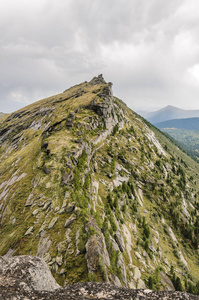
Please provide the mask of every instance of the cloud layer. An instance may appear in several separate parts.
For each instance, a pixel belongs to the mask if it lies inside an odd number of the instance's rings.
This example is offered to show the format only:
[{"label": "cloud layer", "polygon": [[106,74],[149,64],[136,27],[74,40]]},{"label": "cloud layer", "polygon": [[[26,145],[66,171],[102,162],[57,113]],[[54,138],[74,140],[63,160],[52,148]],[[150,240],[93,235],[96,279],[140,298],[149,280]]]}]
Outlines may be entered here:
[{"label": "cloud layer", "polygon": [[29,103],[62,91],[74,84],[90,79],[98,74],[103,73],[105,80],[113,82],[114,94],[123,99],[128,105],[134,109],[160,108],[167,105],[174,105],[184,108],[199,109],[198,99],[199,89],[199,0],[171,0],[167,1],[149,0],[89,0],[85,1],[79,0],[35,0],[31,2],[24,0],[2,0],[0,6],[0,111],[8,112],[13,111]]}]

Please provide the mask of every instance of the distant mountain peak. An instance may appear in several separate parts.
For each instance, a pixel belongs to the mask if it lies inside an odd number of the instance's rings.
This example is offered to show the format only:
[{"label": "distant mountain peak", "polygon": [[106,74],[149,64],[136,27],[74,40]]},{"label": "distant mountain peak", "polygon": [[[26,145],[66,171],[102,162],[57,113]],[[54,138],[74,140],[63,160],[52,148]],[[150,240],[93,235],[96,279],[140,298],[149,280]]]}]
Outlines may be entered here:
[{"label": "distant mountain peak", "polygon": [[175,109],[179,110],[180,109],[180,110],[182,109],[177,107],[175,106],[169,105],[164,108],[166,109],[172,109],[170,110],[174,109],[177,110]]},{"label": "distant mountain peak", "polygon": [[144,115],[144,116],[147,120],[153,124],[154,124],[170,120],[175,119],[191,118],[195,117],[199,117],[199,110],[187,110],[170,105],[167,105],[167,106],[161,109]]},{"label": "distant mountain peak", "polygon": [[153,113],[158,113],[164,111],[173,112],[180,111],[184,111],[184,109],[179,108],[175,106],[169,105],[168,105],[164,107],[163,108],[158,110],[154,112],[150,112]]}]

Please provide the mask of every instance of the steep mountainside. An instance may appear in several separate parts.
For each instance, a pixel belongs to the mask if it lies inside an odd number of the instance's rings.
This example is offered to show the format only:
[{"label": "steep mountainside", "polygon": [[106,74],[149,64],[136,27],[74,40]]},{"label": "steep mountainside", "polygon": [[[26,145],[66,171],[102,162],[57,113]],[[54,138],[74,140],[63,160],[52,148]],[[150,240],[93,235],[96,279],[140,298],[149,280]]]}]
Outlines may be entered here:
[{"label": "steep mountainside", "polygon": [[45,260],[60,285],[85,281],[104,281],[119,286],[134,288],[179,289],[185,289],[191,292],[199,292],[197,283],[199,271],[199,259],[198,248],[199,226],[198,178],[199,166],[156,129],[132,111],[120,100],[112,95],[112,83],[106,83],[101,75],[92,80],[73,87],[60,94],[33,104],[10,115],[0,126],[0,255],[35,255]]},{"label": "steep mountainside", "polygon": [[168,120],[179,119],[188,118],[192,118],[199,117],[199,110],[186,110],[182,109],[169,105],[165,107],[164,108],[157,111],[152,112],[148,113],[142,113],[143,117],[144,117],[150,122],[153,124],[160,123],[158,122],[163,122]]}]

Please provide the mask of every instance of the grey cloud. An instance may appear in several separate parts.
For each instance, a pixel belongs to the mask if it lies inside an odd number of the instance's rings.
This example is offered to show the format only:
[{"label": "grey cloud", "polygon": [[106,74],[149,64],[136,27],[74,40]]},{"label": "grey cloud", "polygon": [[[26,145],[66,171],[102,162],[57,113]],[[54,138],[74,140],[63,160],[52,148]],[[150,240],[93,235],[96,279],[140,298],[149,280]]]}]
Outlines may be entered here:
[{"label": "grey cloud", "polygon": [[79,0],[36,0],[32,3],[22,0],[16,1],[9,0],[0,2],[0,33],[1,37],[0,46],[0,110],[8,111],[14,110],[28,103],[61,91],[74,84],[87,80],[100,73],[104,74],[106,80],[114,82],[114,92],[132,107],[147,106],[163,106],[175,101],[179,106],[183,106],[189,96],[192,98],[192,106],[198,106],[196,101],[198,93],[199,74],[195,71],[194,84],[192,84],[193,77],[191,73],[199,62],[198,19],[199,4],[194,0],[171,0],[167,1],[149,0],[89,0],[85,1]]}]

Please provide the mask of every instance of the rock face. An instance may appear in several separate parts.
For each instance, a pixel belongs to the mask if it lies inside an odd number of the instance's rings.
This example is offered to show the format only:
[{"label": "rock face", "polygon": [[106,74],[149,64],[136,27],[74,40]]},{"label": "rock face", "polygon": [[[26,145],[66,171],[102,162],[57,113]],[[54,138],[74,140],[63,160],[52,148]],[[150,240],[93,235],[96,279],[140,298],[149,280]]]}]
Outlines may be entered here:
[{"label": "rock face", "polygon": [[132,290],[124,288],[118,288],[107,284],[99,283],[81,283],[67,286],[62,288],[56,283],[44,261],[36,257],[28,256],[19,256],[10,258],[0,257],[0,298],[4,300],[66,300],[101,299],[103,300],[108,299],[112,300],[117,299],[125,300],[140,299],[162,299],[167,300],[171,299],[175,300],[179,299],[194,300],[199,299],[199,297],[185,293],[175,292],[157,292],[149,290]]},{"label": "rock face", "polygon": [[19,287],[21,287],[25,290],[48,291],[53,291],[56,289],[61,288],[56,282],[51,273],[49,269],[43,260],[37,257],[29,256],[17,256],[15,257],[0,257],[0,269],[1,285],[5,278],[6,283],[10,280],[10,282]]},{"label": "rock face", "polygon": [[94,219],[92,217],[91,221],[86,224],[86,230],[88,234],[90,230],[93,230],[93,233],[89,238],[86,244],[86,251],[87,267],[89,272],[91,273],[95,273],[98,269],[100,266],[104,268],[104,281],[107,281],[107,267],[110,267],[110,261],[107,249],[106,250],[106,245],[104,237],[97,225]]},{"label": "rock face", "polygon": [[[93,110],[97,115],[102,116],[105,127],[108,129],[114,126],[119,123],[118,115],[122,113],[122,111],[119,113],[114,105],[113,101],[112,84],[113,83],[108,83],[108,85],[106,84],[100,92],[98,92],[96,97],[91,101],[87,107],[88,109]],[[98,84],[103,82],[101,76],[100,76],[94,80],[94,82],[98,82]]]}]

